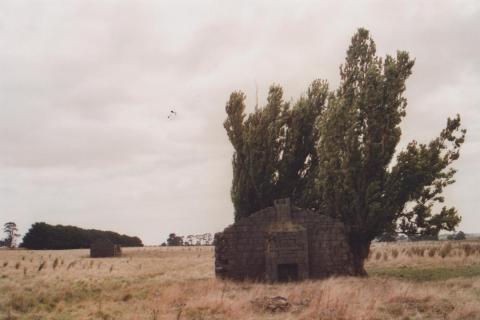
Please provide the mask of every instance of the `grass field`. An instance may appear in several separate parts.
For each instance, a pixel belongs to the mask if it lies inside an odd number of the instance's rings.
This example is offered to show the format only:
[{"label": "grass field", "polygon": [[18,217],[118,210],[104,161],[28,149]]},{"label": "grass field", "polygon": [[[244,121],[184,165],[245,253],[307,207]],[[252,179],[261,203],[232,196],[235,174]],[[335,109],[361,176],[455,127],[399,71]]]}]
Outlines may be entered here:
[{"label": "grass field", "polygon": [[[0,319],[203,319],[416,319],[480,319],[480,242],[463,242],[450,242],[375,244],[367,262],[370,277],[361,279],[345,277],[285,284],[235,283],[215,279],[213,269],[213,250],[209,247],[183,248],[166,248],[154,247],[131,249],[124,249],[124,256],[119,258],[89,259],[87,250],[51,251],[0,250]],[[261,302],[263,297],[283,296],[292,304],[287,311],[273,313],[265,309]]]}]

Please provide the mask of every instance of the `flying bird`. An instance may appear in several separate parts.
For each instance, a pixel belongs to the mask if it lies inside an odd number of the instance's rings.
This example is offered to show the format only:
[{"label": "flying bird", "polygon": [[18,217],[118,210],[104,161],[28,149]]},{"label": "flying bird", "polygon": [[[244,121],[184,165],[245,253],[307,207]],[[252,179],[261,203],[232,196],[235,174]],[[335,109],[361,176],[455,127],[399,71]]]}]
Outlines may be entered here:
[{"label": "flying bird", "polygon": [[170,110],[170,112],[167,118],[171,120],[175,119],[177,115],[177,112],[173,110]]}]

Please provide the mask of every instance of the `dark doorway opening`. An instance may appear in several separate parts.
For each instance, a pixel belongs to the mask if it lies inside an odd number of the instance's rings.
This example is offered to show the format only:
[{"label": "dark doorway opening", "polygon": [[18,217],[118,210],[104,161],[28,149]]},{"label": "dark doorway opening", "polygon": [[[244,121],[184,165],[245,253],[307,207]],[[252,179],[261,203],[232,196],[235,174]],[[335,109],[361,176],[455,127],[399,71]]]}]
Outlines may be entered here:
[{"label": "dark doorway opening", "polygon": [[296,264],[278,264],[277,268],[278,280],[278,281],[282,282],[297,281],[298,279],[298,265]]}]

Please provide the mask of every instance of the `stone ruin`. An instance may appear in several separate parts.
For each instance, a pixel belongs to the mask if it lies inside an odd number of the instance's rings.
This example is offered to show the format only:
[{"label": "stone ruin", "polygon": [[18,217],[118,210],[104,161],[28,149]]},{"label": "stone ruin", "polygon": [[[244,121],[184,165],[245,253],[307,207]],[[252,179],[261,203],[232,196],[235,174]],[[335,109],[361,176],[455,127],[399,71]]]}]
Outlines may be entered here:
[{"label": "stone ruin", "polygon": [[90,257],[92,258],[105,257],[114,257],[121,256],[122,252],[121,251],[121,246],[119,245],[113,244],[110,240],[106,239],[100,239],[95,241],[91,244],[90,251]]},{"label": "stone ruin", "polygon": [[215,234],[215,272],[217,277],[238,280],[255,280],[275,282],[281,282],[320,278],[336,275],[353,275],[354,269],[352,256],[347,240],[346,229],[343,223],[332,218],[309,210],[291,207],[289,198],[274,201],[274,206],[259,211],[234,223],[222,232]]}]

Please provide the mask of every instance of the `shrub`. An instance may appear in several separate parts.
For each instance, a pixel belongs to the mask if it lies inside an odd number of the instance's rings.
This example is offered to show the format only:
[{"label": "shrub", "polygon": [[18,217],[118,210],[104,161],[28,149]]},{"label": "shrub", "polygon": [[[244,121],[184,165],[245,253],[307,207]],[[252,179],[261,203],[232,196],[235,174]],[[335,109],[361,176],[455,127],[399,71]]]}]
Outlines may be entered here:
[{"label": "shrub", "polygon": [[46,261],[42,261],[39,266],[37,272],[39,272],[45,267],[46,263]]},{"label": "shrub", "polygon": [[411,250],[412,254],[415,255],[423,257],[424,255],[425,249],[424,247],[420,247],[416,246],[417,247],[412,247]]},{"label": "shrub", "polygon": [[465,244],[462,246],[463,252],[464,250],[465,257],[467,257],[471,255],[474,251],[474,248],[469,244]]},{"label": "shrub", "polygon": [[444,258],[450,254],[452,250],[452,245],[449,243],[445,245],[440,249],[439,254],[442,258]]}]

